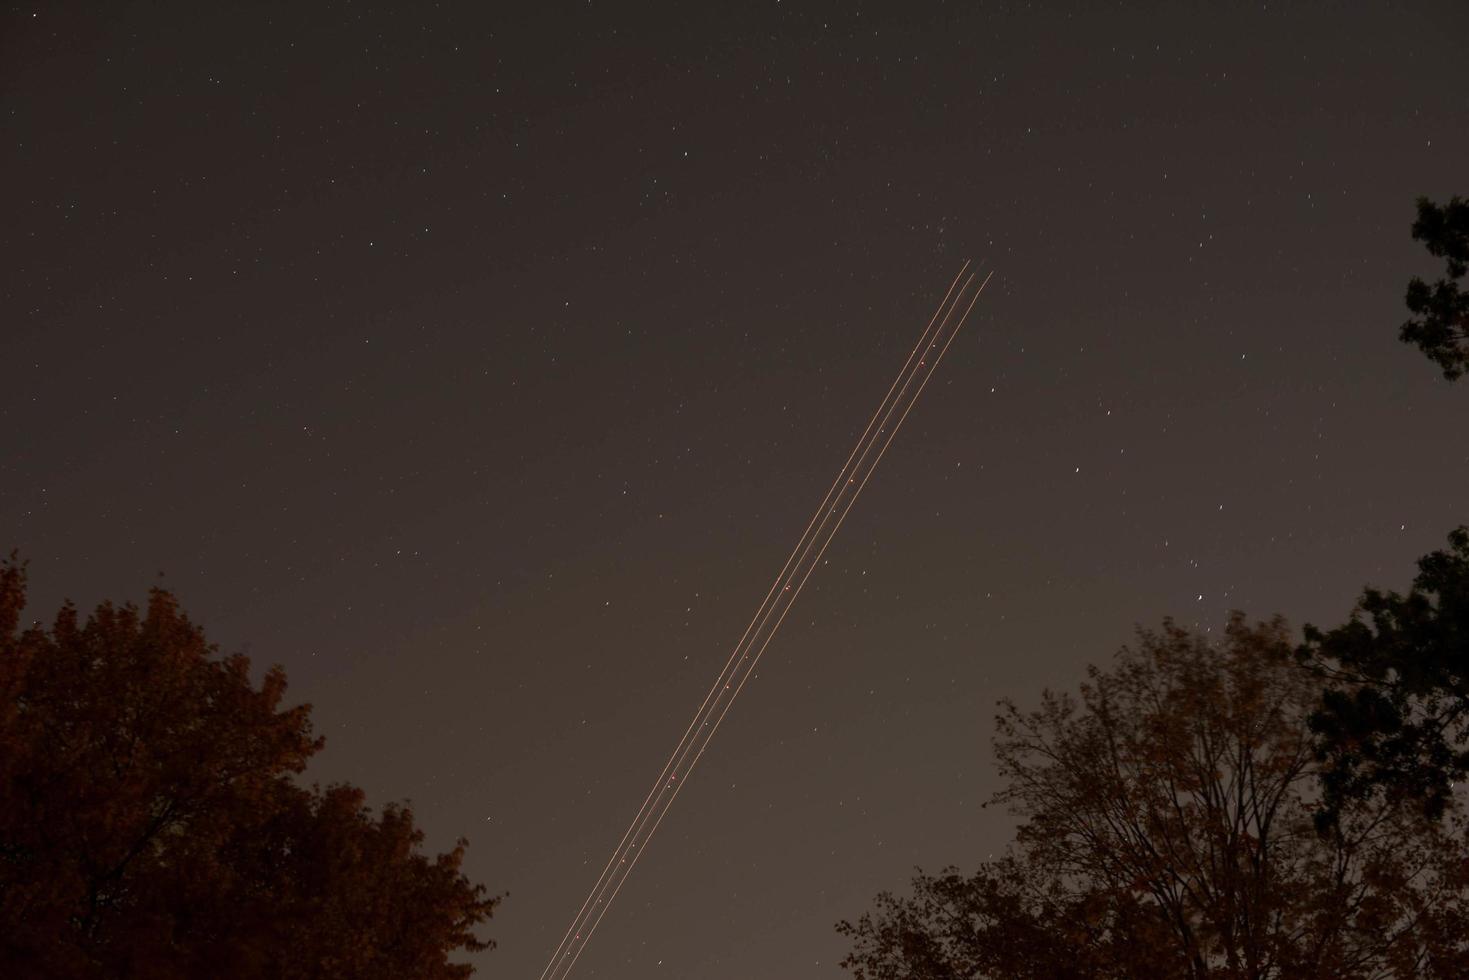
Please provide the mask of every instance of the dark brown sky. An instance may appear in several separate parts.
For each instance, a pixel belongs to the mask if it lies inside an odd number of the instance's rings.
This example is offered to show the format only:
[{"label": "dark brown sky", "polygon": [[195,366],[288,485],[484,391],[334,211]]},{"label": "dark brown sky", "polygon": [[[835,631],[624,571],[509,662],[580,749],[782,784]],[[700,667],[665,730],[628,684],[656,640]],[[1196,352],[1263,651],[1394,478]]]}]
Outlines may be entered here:
[{"label": "dark brown sky", "polygon": [[987,744],[995,698],[1034,699],[1165,615],[1216,627],[1231,608],[1331,623],[1366,582],[1405,586],[1414,560],[1469,517],[1469,394],[1395,339],[1406,278],[1440,271],[1408,234],[1415,195],[1469,194],[1468,4],[1099,4],[817,5],[762,0],[727,15],[593,3],[512,15],[503,4],[97,4],[98,13],[9,5],[0,42],[0,544],[31,559],[35,616],[62,599],[141,598],[159,574],[222,645],[283,665],[329,742],[315,775],[357,781],[378,801],[410,797],[436,848],[470,836],[469,873],[512,895],[494,921],[484,976],[535,977],[962,258],[997,269],[996,279],[577,969],[586,978],[834,977],[843,946],[830,927],[919,865],[972,864],[1005,846],[1009,819],[979,806],[997,786]]}]

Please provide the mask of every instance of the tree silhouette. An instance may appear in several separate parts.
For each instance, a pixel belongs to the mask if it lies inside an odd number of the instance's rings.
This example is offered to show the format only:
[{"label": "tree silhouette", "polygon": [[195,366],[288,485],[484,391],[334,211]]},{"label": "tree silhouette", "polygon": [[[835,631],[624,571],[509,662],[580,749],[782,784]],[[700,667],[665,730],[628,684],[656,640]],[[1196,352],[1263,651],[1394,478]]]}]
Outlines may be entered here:
[{"label": "tree silhouette", "polygon": [[1438,206],[1424,196],[1417,200],[1418,217],[1412,228],[1413,239],[1424,242],[1432,256],[1447,259],[1446,276],[1431,285],[1416,276],[1409,281],[1405,302],[1410,310],[1419,316],[1406,322],[1400,330],[1400,340],[1417,346],[1442,369],[1445,379],[1454,380],[1469,372],[1469,293],[1462,292],[1457,282],[1469,271],[1469,203],[1455,196],[1446,205]]},{"label": "tree silhouette", "polygon": [[1320,815],[1323,825],[1331,821],[1344,801],[1364,798],[1380,791],[1393,800],[1417,799],[1430,817],[1440,815],[1451,800],[1454,783],[1469,771],[1469,610],[1469,527],[1459,527],[1449,535],[1449,549],[1432,552],[1418,561],[1419,571],[1407,595],[1367,588],[1348,622],[1326,633],[1308,624],[1298,656],[1330,683],[1309,723],[1319,737],[1319,756],[1328,763],[1323,772],[1326,805]]},{"label": "tree silhouette", "polygon": [[1011,853],[967,876],[952,868],[936,876],[919,873],[911,896],[880,895],[875,910],[837,927],[854,945],[843,965],[859,980],[954,980],[986,977],[1094,980],[1443,978],[1469,975],[1469,855],[1460,828],[1378,800],[1351,801],[1327,835],[1313,827],[1316,763],[1305,720],[1321,693],[1315,678],[1292,663],[1288,631],[1281,620],[1250,626],[1236,615],[1219,644],[1168,623],[1158,632],[1140,632],[1137,649],[1124,649],[1111,670],[1092,669],[1078,696],[1047,692],[1033,713],[1004,704],[993,745],[1007,788],[996,797],[1022,818]]},{"label": "tree silhouette", "polygon": [[276,667],[255,688],[245,656],[218,657],[201,630],[182,615],[170,593],[154,590],[146,610],[103,603],[84,623],[68,603],[49,628],[18,629],[25,600],[25,569],[12,558],[0,566],[0,977],[100,978],[459,978],[471,975],[470,966],[448,962],[454,951],[489,948],[473,932],[499,902],[459,872],[465,842],[431,860],[417,852],[423,838],[407,808],[390,805],[374,816],[351,785],[303,788],[293,778],[324,743],[311,735],[308,705],[280,708],[287,681]]}]

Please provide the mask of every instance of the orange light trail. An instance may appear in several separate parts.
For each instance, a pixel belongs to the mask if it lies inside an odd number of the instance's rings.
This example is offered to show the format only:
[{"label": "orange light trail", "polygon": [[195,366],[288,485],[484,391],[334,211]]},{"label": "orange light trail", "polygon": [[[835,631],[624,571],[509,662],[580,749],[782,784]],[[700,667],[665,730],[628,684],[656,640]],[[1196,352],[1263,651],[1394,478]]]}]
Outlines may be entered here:
[{"label": "orange light trail", "polygon": [[[970,264],[967,260],[946,293],[899,373],[890,386],[826,494],[754,615],[688,727],[677,744],[673,753],[640,807],[636,818],[625,833],[571,925],[563,937],[555,955],[542,974],[542,980],[549,980],[554,975],[549,972],[568,943],[576,934],[589,905],[602,898],[606,886],[610,885],[609,874],[630,837],[640,834],[652,814],[649,804],[664,786],[671,771],[676,771],[684,761],[691,744],[689,737],[706,713],[711,699],[716,699],[721,689],[729,690],[725,675],[730,671],[751,633],[768,613],[772,598],[785,580],[793,562],[798,562],[798,553],[804,554],[803,543],[809,549],[808,539],[819,518],[823,520],[834,495],[839,495],[843,480],[860,450],[869,443],[869,436],[900,383],[909,372],[912,365],[939,316],[949,304],[949,300]],[[577,949],[566,969],[568,973],[581,949]],[[610,905],[611,896],[606,896],[603,906]],[[591,938],[589,929],[586,938]]]},{"label": "orange light trail", "polygon": [[[713,737],[839,529],[993,274],[989,274],[971,294],[976,277],[966,261],[841,469],[669,759],[541,975],[541,980],[565,980]],[[965,311],[954,321],[954,314],[962,304]],[[916,389],[908,390],[921,375]]]}]

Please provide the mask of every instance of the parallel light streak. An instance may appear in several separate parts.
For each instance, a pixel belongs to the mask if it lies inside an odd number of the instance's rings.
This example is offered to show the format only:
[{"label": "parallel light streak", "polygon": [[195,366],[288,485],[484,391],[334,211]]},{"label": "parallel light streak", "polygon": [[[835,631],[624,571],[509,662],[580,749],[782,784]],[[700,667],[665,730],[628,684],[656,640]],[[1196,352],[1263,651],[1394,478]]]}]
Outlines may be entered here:
[{"label": "parallel light streak", "polygon": [[[990,275],[970,294],[976,276],[966,261],[862,434],[710,690],[541,975],[541,980],[565,980],[700,758],[857,499],[986,285]],[[963,305],[963,312],[955,320],[953,315]]]},{"label": "parallel light streak", "polygon": [[[843,484],[843,479],[857,454],[869,442],[869,436],[902,380],[906,376],[929,334],[970,264],[966,261],[905,362],[884,396],[823,500],[809,522],[720,673],[642,804],[633,822],[625,833],[561,942],[547,967],[543,971],[542,980],[550,980],[552,968],[568,942],[576,933],[590,904],[602,897],[609,873],[630,837],[640,832],[652,814],[649,804],[664,785],[669,773],[681,764],[690,746],[690,735],[705,715],[711,699],[715,699],[722,688],[727,689],[726,678],[750,635],[767,611],[772,597],[785,579],[788,571],[805,544],[819,518],[828,512],[828,506]],[[591,937],[589,929],[581,944]],[[567,973],[576,957],[566,967]]]}]

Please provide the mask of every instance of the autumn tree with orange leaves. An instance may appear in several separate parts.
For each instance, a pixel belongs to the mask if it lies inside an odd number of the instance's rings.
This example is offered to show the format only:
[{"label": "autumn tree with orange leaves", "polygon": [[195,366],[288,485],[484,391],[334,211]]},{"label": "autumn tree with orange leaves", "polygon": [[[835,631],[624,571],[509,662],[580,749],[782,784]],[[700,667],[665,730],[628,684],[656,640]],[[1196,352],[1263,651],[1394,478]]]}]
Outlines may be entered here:
[{"label": "autumn tree with orange leaves", "polygon": [[1320,834],[1315,824],[1319,768],[1307,719],[1320,706],[1320,681],[1294,664],[1291,636],[1281,620],[1251,626],[1237,616],[1219,642],[1169,623],[1122,652],[1110,669],[1093,668],[1077,696],[1047,692],[1033,712],[1005,703],[993,744],[1006,789],[997,797],[1021,819],[1015,844],[1006,856],[967,874],[955,869],[915,878],[911,895],[880,894],[873,911],[838,927],[854,944],[843,966],[859,980],[1124,980],[1402,980],[1469,976],[1469,858],[1462,817],[1452,805],[1437,823],[1416,807],[1395,805],[1381,797],[1344,801],[1337,822]]},{"label": "autumn tree with orange leaves", "polygon": [[24,569],[13,559],[0,565],[0,976],[36,978],[309,978],[449,980],[473,973],[451,955],[491,947],[474,932],[499,902],[460,873],[465,843],[432,859],[418,852],[423,838],[408,808],[390,805],[374,815],[354,786],[304,787],[294,778],[324,743],[310,732],[309,705],[282,708],[286,677],[274,667],[256,688],[245,656],[220,657],[167,591],[154,590],[146,610],[103,603],[85,621],[67,604],[49,628],[19,629],[26,594]]}]

